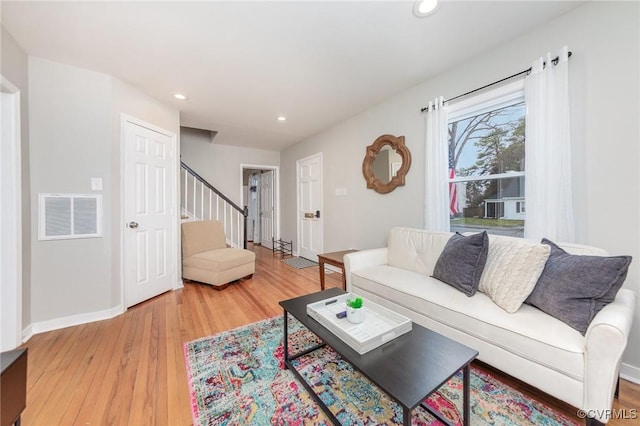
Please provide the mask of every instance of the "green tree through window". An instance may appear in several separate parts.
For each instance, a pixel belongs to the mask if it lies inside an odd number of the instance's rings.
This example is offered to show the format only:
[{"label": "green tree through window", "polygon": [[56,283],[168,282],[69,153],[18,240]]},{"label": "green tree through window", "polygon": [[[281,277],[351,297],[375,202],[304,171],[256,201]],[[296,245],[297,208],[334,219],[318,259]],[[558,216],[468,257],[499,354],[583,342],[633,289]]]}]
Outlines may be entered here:
[{"label": "green tree through window", "polygon": [[475,111],[482,111],[474,114],[474,107],[468,108],[463,114],[453,115],[449,122],[450,213],[452,231],[471,231],[486,229],[493,233],[522,236],[524,225],[524,211],[523,207],[525,200],[524,188],[525,128],[525,107],[521,98],[513,102],[495,109],[487,110],[486,104],[475,105]]}]

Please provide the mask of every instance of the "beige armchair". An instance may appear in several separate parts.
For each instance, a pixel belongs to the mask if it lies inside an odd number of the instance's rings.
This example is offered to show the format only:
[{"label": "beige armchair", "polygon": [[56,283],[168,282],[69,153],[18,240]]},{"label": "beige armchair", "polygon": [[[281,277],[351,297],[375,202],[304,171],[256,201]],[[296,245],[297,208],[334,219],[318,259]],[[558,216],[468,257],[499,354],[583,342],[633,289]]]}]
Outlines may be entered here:
[{"label": "beige armchair", "polygon": [[182,251],[183,279],[209,284],[218,290],[226,288],[230,282],[242,278],[251,278],[255,270],[255,253],[249,250],[227,247],[223,226],[219,221],[212,220],[187,222],[182,224]]}]

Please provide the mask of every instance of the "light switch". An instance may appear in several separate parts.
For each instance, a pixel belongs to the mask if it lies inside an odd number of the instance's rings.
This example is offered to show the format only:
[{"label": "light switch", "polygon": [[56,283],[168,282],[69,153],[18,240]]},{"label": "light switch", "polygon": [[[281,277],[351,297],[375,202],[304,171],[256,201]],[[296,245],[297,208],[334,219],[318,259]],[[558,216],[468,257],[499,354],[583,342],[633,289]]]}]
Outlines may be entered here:
[{"label": "light switch", "polygon": [[96,191],[102,191],[103,188],[102,183],[102,178],[91,178],[91,190]]},{"label": "light switch", "polygon": [[345,187],[335,188],[335,195],[338,196],[346,196],[347,194],[347,188]]}]

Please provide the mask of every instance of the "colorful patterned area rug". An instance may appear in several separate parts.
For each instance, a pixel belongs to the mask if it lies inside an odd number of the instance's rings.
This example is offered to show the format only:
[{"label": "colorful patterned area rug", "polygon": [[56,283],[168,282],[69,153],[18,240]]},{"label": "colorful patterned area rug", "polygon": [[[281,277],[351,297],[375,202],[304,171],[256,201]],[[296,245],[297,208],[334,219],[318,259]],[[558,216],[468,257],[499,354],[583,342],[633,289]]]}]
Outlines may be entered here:
[{"label": "colorful patterned area rug", "polygon": [[[331,425],[330,421],[290,371],[283,369],[283,317],[279,316],[187,343],[184,346],[194,425]],[[317,392],[343,425],[402,425],[402,408],[329,348],[324,348],[296,360],[296,367]],[[485,372],[471,368],[471,425],[575,425],[579,424],[502,383]],[[454,424],[460,424],[462,386],[461,375],[457,375],[425,401],[428,405],[441,413]],[[290,353],[295,353],[318,342],[317,338],[296,320],[289,317]],[[413,425],[437,425],[441,424],[422,409],[418,407],[413,413]]]}]

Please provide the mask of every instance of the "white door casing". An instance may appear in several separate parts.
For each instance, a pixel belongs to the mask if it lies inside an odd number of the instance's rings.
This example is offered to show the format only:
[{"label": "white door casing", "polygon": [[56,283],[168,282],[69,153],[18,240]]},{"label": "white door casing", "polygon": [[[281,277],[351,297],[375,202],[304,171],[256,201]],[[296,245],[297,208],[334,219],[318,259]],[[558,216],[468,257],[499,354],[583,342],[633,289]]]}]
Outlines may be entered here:
[{"label": "white door casing", "polygon": [[317,261],[317,254],[323,253],[323,226],[322,203],[322,154],[318,153],[297,161],[297,192],[298,198],[297,202],[298,242],[298,256]]},{"label": "white door casing", "polygon": [[274,213],[274,172],[271,170],[260,173],[260,210],[261,232],[261,245],[270,249],[272,248],[273,229]]},{"label": "white door casing", "polygon": [[0,306],[0,352],[14,349],[22,343],[22,209],[21,156],[20,111],[20,94],[19,89],[2,76],[1,83],[0,162]]},{"label": "white door casing", "polygon": [[124,161],[124,242],[123,248],[124,288],[125,306],[129,307],[172,289],[176,280],[177,215],[176,176],[176,139],[174,134],[123,115]]}]

